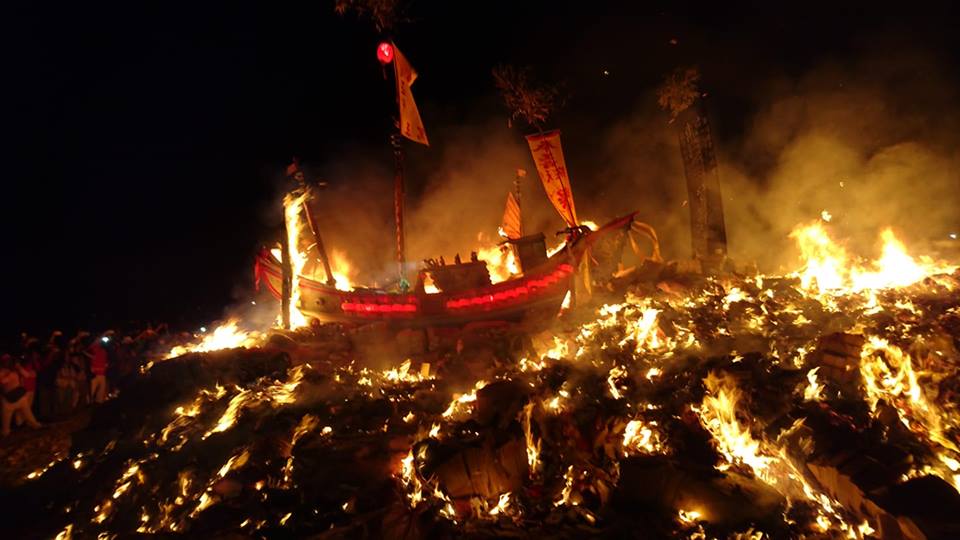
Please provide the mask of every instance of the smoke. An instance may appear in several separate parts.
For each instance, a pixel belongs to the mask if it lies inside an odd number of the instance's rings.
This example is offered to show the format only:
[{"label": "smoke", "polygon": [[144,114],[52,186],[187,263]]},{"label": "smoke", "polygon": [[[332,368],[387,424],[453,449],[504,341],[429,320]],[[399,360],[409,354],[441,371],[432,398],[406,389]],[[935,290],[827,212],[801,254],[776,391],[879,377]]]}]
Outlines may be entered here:
[{"label": "smoke", "polygon": [[792,246],[785,238],[794,224],[816,220],[824,209],[834,216],[830,223],[839,237],[848,239],[852,251],[868,256],[876,255],[878,233],[889,225],[917,251],[934,251],[936,239],[943,239],[958,225],[958,175],[956,86],[932,58],[915,52],[896,55],[870,55],[843,63],[828,62],[795,79],[779,78],[758,86],[754,97],[757,113],[749,119],[743,140],[721,143],[721,173],[731,254],[735,259],[757,261],[762,268],[795,267]]},{"label": "smoke", "polygon": [[[898,54],[862,54],[854,59],[829,61],[796,76],[770,76],[752,81],[720,81],[704,76],[708,111],[713,117],[731,258],[738,263],[757,263],[762,270],[772,271],[797,268],[796,251],[788,235],[794,226],[817,219],[825,209],[833,216],[831,226],[856,254],[875,256],[880,230],[891,225],[916,253],[928,252],[960,226],[957,135],[960,125],[955,82],[932,56],[905,51]],[[495,243],[507,192],[512,189],[517,167],[529,172],[521,185],[525,232],[543,231],[551,244],[563,224],[546,199],[521,131],[506,127],[506,112],[492,106],[492,99],[462,115],[438,110],[427,101],[420,104],[433,145],[428,149],[405,141],[407,178],[406,235],[408,276],[423,258],[444,256],[449,262],[457,252],[465,259],[479,246],[478,234]],[[686,188],[675,127],[657,107],[653,88],[640,93],[617,120],[603,129],[581,129],[575,113],[559,124],[579,216],[601,223],[634,210],[659,232],[665,258],[677,259],[690,257],[689,218]],[[392,157],[385,141],[381,148],[356,149],[353,154],[337,156],[320,168],[330,184],[314,206],[328,249],[347,255],[357,282],[383,285],[395,278]],[[730,100],[748,104],[741,116],[722,115]]]}]

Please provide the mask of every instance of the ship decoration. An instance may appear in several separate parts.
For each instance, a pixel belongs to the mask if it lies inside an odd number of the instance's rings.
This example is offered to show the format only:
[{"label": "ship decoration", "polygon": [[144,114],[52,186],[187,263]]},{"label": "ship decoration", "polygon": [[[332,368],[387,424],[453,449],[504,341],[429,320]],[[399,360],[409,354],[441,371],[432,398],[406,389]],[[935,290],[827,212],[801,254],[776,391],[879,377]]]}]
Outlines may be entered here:
[{"label": "ship decoration", "polygon": [[[444,264],[429,260],[418,273],[417,280],[409,292],[364,288],[346,291],[305,276],[299,276],[299,302],[296,307],[311,321],[365,324],[374,321],[388,321],[399,327],[413,327],[459,325],[486,320],[520,321],[533,317],[557,313],[565,297],[574,287],[579,268],[590,251],[601,242],[622,246],[630,236],[630,245],[637,246],[630,233],[650,228],[638,220],[635,212],[611,221],[594,231],[586,227],[566,229],[566,244],[548,257],[544,233],[506,240],[517,251],[521,274],[496,284],[492,283],[485,261],[475,259]],[[257,256],[255,270],[257,285],[265,287],[274,297],[281,298],[282,274],[280,263],[270,250],[264,249]],[[654,258],[660,254],[656,236],[643,233],[652,241]],[[428,276],[440,292],[427,292],[425,286]]]},{"label": "ship decoration", "polygon": [[[519,180],[527,173],[518,168],[514,193],[508,195],[502,230],[520,265],[520,274],[498,283],[492,283],[486,263],[472,254],[470,261],[455,260],[448,265],[442,259],[425,261],[412,287],[406,287],[403,215],[404,185],[402,139],[429,145],[411,90],[418,75],[393,42],[383,42],[378,48],[378,60],[383,64],[385,77],[392,70],[398,107],[397,132],[390,136],[395,158],[395,211],[399,291],[365,288],[343,290],[337,289],[316,223],[311,214],[309,203],[312,188],[296,162],[287,170],[288,175],[300,182],[301,203],[287,208],[305,214],[315,241],[312,246],[323,265],[327,279],[323,283],[304,275],[292,276],[289,253],[298,251],[298,238],[288,238],[277,255],[263,248],[255,260],[256,287],[264,286],[283,303],[284,327],[289,327],[291,302],[308,321],[364,324],[373,321],[387,321],[396,326],[429,326],[456,325],[485,320],[518,321],[536,315],[557,313],[568,294],[575,294],[578,277],[589,295],[594,280],[590,268],[607,270],[594,254],[608,253],[610,249],[594,249],[601,244],[611,245],[616,257],[603,257],[604,263],[620,259],[627,238],[635,252],[639,252],[635,236],[644,235],[652,244],[651,259],[660,260],[658,239],[653,228],[637,220],[635,212],[612,221],[594,231],[581,224],[577,216],[558,131],[540,132],[526,137],[546,195],[566,225],[564,246],[548,255],[544,234],[522,235]],[[436,288],[436,292],[425,290],[428,276]]]}]

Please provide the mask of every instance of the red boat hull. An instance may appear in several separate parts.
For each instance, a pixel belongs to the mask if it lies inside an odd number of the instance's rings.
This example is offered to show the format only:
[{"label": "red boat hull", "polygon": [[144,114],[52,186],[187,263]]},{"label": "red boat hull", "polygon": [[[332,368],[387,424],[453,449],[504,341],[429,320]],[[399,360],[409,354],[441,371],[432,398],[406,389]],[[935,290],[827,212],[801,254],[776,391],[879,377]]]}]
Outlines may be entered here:
[{"label": "red boat hull", "polygon": [[[556,314],[564,298],[573,285],[579,263],[587,249],[598,239],[610,232],[630,227],[634,213],[616,220],[593,232],[581,236],[542,265],[525,272],[522,276],[480,288],[452,293],[393,293],[367,290],[343,291],[305,277],[299,277],[300,301],[298,307],[305,316],[319,321],[362,324],[383,321],[398,327],[412,327],[461,325],[476,321],[493,320],[519,321],[536,314]],[[281,295],[282,270],[279,263],[266,249],[258,255],[255,266],[255,275],[258,286],[264,286],[278,299]]]}]

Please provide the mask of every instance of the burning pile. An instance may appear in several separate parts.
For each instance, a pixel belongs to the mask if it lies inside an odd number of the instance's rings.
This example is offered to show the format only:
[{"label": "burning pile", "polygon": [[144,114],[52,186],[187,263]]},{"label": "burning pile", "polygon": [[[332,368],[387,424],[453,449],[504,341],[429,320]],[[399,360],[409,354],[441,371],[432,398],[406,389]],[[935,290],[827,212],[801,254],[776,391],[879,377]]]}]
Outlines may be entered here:
[{"label": "burning pile", "polygon": [[[911,257],[890,232],[880,258],[872,263],[858,262],[830,239],[822,223],[799,228],[793,233],[807,259],[794,275],[704,278],[661,267],[653,278],[617,284],[620,291],[566,313],[556,328],[538,334],[519,326],[485,324],[457,331],[429,331],[430,351],[410,346],[407,359],[388,369],[376,369],[357,344],[372,341],[375,331],[328,326],[227,343],[256,348],[217,351],[198,343],[191,353],[156,364],[133,391],[98,411],[90,428],[75,438],[70,456],[24,483],[15,500],[25,514],[43,508],[52,534],[209,533],[231,531],[252,535],[413,538],[460,535],[495,535],[728,538],[951,538],[960,530],[960,416],[956,391],[960,390],[960,275],[955,268]],[[408,331],[393,343],[416,342]]]}]

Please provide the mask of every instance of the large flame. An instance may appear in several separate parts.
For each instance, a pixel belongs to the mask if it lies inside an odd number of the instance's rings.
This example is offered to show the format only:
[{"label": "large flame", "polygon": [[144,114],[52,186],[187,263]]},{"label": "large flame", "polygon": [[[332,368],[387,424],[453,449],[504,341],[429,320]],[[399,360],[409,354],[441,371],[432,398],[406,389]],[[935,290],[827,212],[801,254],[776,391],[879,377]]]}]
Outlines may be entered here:
[{"label": "large flame", "polygon": [[164,358],[171,358],[194,352],[209,352],[226,349],[257,346],[262,340],[260,333],[241,330],[237,319],[230,319],[207,334],[192,344],[174,346]]},{"label": "large flame", "polygon": [[924,374],[915,370],[913,358],[900,348],[881,338],[870,336],[862,349],[860,372],[863,379],[867,402],[875,413],[881,400],[888,403],[906,427],[930,443],[939,462],[928,466],[924,472],[939,476],[960,491],[960,448],[948,435],[960,426],[955,415],[948,414],[927,397],[919,381]]},{"label": "large flame", "polygon": [[485,234],[481,233],[477,237],[479,245],[476,249],[478,259],[485,262],[492,282],[497,283],[507,280],[520,273],[520,270],[513,250],[508,244],[499,245],[488,239]]},{"label": "large flame", "polygon": [[898,239],[889,227],[881,232],[882,250],[879,258],[869,263],[849,255],[844,247],[833,240],[822,221],[796,226],[790,235],[798,244],[803,262],[802,268],[793,275],[800,278],[802,288],[822,294],[837,295],[868,292],[886,289],[910,286],[930,276],[955,271],[955,267],[944,264],[936,264],[928,256],[916,259],[909,255],[903,243]]},{"label": "large flame", "polygon": [[329,261],[335,284],[335,286],[338,290],[347,291],[353,290],[354,286],[353,283],[355,278],[356,270],[350,262],[343,251],[336,249],[332,249],[329,255]]},{"label": "large flame", "polygon": [[290,307],[290,328],[299,328],[307,325],[307,319],[299,309],[301,294],[299,284],[300,278],[307,261],[307,257],[299,248],[300,235],[303,229],[303,222],[301,218],[301,211],[308,194],[304,192],[298,194],[295,192],[287,194],[284,198],[284,212],[286,224],[286,241],[291,260],[292,276]]}]

